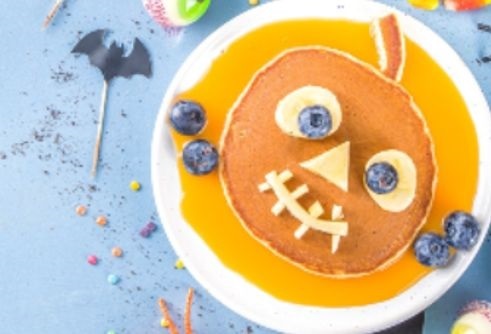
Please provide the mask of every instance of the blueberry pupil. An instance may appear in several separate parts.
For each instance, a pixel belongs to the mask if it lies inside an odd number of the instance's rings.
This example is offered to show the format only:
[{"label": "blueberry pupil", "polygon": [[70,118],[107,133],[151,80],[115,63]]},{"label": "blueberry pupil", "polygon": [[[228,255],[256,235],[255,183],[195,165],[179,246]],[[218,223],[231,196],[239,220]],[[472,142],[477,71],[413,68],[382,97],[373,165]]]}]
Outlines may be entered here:
[{"label": "blueberry pupil", "polygon": [[321,105],[313,105],[305,107],[301,110],[298,116],[298,125],[300,132],[308,138],[316,139],[320,139],[326,137],[330,131],[332,127],[332,122],[331,115],[328,109]]},{"label": "blueberry pupil", "polygon": [[436,254],[440,252],[440,246],[438,244],[434,243],[432,243],[430,247],[430,250],[432,254]]},{"label": "blueberry pupil", "polygon": [[321,115],[317,113],[313,113],[311,116],[311,121],[310,119],[311,126],[316,127],[316,128],[321,127],[324,123],[322,115]]},{"label": "blueberry pupil", "polygon": [[398,183],[398,176],[397,172],[391,164],[384,162],[374,164],[369,167],[366,173],[366,181],[369,188],[374,192],[378,194],[385,194],[390,192],[394,190]]}]

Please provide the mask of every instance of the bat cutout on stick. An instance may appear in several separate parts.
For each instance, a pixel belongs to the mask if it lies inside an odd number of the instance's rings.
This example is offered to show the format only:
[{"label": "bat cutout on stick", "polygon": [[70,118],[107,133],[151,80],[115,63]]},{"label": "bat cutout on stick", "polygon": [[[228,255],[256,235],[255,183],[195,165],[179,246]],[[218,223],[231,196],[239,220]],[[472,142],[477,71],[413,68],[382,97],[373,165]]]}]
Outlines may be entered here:
[{"label": "bat cutout on stick", "polygon": [[151,66],[149,53],[145,47],[138,38],[135,38],[132,50],[128,56],[124,56],[124,50],[123,46],[118,46],[116,42],[112,42],[108,49],[104,44],[104,37],[107,30],[101,29],[87,34],[79,41],[73,49],[72,53],[84,54],[88,56],[91,64],[99,69],[104,77],[100,107],[97,134],[93,155],[91,174],[95,177],[96,176],[103,131],[107,96],[109,85],[112,79],[119,76],[129,78],[137,74],[145,75],[147,78],[151,76]]}]

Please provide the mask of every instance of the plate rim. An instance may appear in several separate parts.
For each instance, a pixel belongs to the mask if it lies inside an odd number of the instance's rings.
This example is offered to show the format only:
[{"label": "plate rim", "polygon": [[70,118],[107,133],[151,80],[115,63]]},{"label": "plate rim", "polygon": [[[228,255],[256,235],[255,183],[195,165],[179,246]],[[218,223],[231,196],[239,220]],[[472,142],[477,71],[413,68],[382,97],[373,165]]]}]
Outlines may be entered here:
[{"label": "plate rim", "polygon": [[[219,301],[237,313],[255,322],[267,327],[289,333],[324,333],[327,329],[341,333],[349,333],[381,330],[394,325],[417,314],[436,300],[454,284],[470,264],[480,248],[491,220],[491,193],[485,189],[491,189],[491,178],[489,173],[482,173],[486,166],[491,171],[491,158],[483,153],[491,151],[491,118],[486,99],[470,70],[454,50],[439,36],[421,22],[390,6],[366,0],[333,0],[328,2],[320,0],[304,0],[301,5],[295,0],[283,0],[279,2],[271,2],[249,10],[239,15],[218,28],[196,47],[183,63],[167,88],[156,122],[153,135],[151,153],[151,176],[155,203],[167,236],[176,253],[182,258],[191,274]],[[404,27],[414,27],[425,33],[426,42],[416,41],[410,29],[404,33],[423,48],[448,73],[449,69],[442,65],[441,60],[448,64],[449,60],[435,59],[432,51],[422,45],[431,43],[434,49],[440,48],[444,50],[446,58],[452,58],[452,72],[460,73],[459,78],[465,78],[467,88],[462,87],[454,76],[449,75],[463,97],[472,119],[478,135],[479,151],[479,168],[478,188],[475,196],[473,212],[485,224],[478,243],[470,253],[458,254],[451,268],[434,271],[402,293],[385,301],[369,305],[338,308],[331,308],[299,305],[282,301],[265,293],[230,269],[221,264],[225,276],[237,284],[243,285],[248,292],[252,291],[263,299],[270,300],[272,310],[277,306],[279,310],[265,315],[254,311],[241,305],[243,293],[231,292],[223,293],[224,285],[216,286],[201,265],[195,262],[188,247],[206,247],[214,259],[208,259],[211,264],[219,260],[181,216],[180,222],[174,221],[175,216],[180,216],[179,207],[165,207],[166,193],[169,187],[163,185],[160,169],[165,165],[164,159],[177,159],[166,130],[165,117],[172,98],[179,92],[190,86],[203,75],[213,59],[217,57],[223,47],[235,39],[265,23],[260,20],[250,20],[258,17],[273,22],[289,19],[305,17],[308,5],[333,10],[338,16],[329,17],[323,14],[313,13],[308,17],[331,18],[347,18],[341,15],[352,15],[347,19],[366,21],[370,21],[366,13],[377,12],[379,17],[381,13],[394,12],[398,15]],[[438,292],[424,298],[400,298],[420,286],[423,281],[426,289],[435,288]],[[394,303],[400,303],[411,299],[411,306],[402,310],[395,310]],[[333,322],[319,321],[314,325],[304,323],[320,317],[340,319]],[[182,234],[191,233],[187,240],[199,244],[191,246],[183,245]],[[294,309],[297,319],[291,319],[291,314],[283,312],[285,307]],[[358,322],[347,321],[354,311],[362,321]],[[383,317],[372,317],[380,311],[392,313]],[[194,72],[194,80],[185,79],[187,72]],[[174,164],[173,178],[179,183],[179,178]],[[468,102],[469,96],[476,98],[473,103]],[[196,60],[203,54],[208,55],[200,61]],[[192,71],[200,66],[205,70]],[[276,13],[276,18],[271,19],[271,13]]]}]

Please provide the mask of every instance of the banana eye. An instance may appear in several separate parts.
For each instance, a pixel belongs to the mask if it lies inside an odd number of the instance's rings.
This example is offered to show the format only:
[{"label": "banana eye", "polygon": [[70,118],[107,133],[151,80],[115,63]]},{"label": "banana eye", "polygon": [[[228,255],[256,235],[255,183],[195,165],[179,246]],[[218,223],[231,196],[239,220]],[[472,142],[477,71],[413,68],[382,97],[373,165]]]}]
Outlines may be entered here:
[{"label": "banana eye", "polygon": [[276,123],[283,132],[290,136],[316,140],[325,138],[335,132],[340,126],[342,119],[341,107],[336,97],[332,92],[325,88],[317,86],[304,86],[290,93],[286,96],[278,103],[275,114]]},{"label": "banana eye", "polygon": [[396,150],[386,150],[375,154],[367,163],[365,167],[364,184],[369,194],[376,203],[382,208],[387,211],[394,212],[400,212],[406,209],[411,204],[415,197],[417,182],[417,173],[415,165],[413,161],[406,153]]}]

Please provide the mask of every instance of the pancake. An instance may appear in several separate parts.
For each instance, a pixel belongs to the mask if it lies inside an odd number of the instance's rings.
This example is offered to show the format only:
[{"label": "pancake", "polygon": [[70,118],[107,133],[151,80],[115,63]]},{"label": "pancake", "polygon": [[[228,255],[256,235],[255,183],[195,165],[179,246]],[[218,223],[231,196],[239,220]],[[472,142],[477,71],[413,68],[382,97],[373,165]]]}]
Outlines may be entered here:
[{"label": "pancake", "polygon": [[[436,167],[433,146],[425,121],[410,95],[396,82],[386,77],[378,70],[341,51],[322,47],[306,47],[288,50],[273,60],[257,73],[229,113],[220,144],[221,161],[219,168],[220,178],[229,204],[246,229],[259,241],[276,254],[307,271],[335,278],[345,278],[366,275],[385,268],[398,259],[410,245],[425,221],[430,209],[436,183]],[[343,119],[339,128],[333,135],[321,140],[307,140],[286,135],[275,123],[275,110],[280,100],[293,91],[309,85],[325,87],[335,94],[341,106]],[[349,234],[341,239],[337,252],[331,253],[332,235],[309,229],[300,240],[294,236],[300,222],[286,211],[275,217],[270,211],[278,200],[273,192],[259,192],[258,187],[265,179],[265,175],[272,171],[280,172],[288,169],[294,175],[287,185],[290,190],[306,183],[310,191],[297,201],[306,209],[317,200],[328,214],[334,204],[343,207],[344,220],[349,224]],[[364,172],[367,161],[378,152],[395,149],[404,152],[412,158],[417,171],[417,183],[414,201],[402,212],[390,212],[383,209],[369,196],[364,185]],[[315,174],[303,168],[299,164],[345,142],[350,142],[349,189],[345,191]],[[327,213],[320,218],[330,219]]]}]

